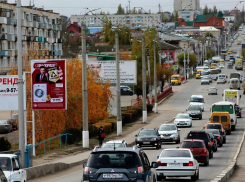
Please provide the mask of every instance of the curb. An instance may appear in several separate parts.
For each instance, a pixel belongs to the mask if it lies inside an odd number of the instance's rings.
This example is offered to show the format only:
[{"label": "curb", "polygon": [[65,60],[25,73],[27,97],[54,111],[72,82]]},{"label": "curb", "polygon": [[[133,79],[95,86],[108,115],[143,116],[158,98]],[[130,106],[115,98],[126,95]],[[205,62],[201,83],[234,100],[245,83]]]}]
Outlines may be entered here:
[{"label": "curb", "polygon": [[236,167],[237,163],[237,159],[241,150],[241,148],[244,142],[245,132],[244,130],[242,137],[242,138],[236,153],[233,159],[230,164],[226,169],[221,172],[222,173],[215,177],[211,182],[226,182],[232,175]]},{"label": "curb", "polygon": [[[46,175],[53,174],[69,168],[80,165],[87,161],[87,159],[85,159],[83,160],[71,163],[70,164],[57,162],[55,163],[49,163],[36,166],[28,168],[25,168],[27,175],[27,180],[33,179],[45,176]],[[164,98],[160,101],[159,100],[158,105],[160,104],[167,99],[173,95],[173,92],[171,92]],[[128,143],[128,146],[133,146],[135,142],[130,142],[132,143]],[[173,119],[170,120],[165,123],[169,123],[173,121]],[[94,149],[90,150],[91,151]]]}]

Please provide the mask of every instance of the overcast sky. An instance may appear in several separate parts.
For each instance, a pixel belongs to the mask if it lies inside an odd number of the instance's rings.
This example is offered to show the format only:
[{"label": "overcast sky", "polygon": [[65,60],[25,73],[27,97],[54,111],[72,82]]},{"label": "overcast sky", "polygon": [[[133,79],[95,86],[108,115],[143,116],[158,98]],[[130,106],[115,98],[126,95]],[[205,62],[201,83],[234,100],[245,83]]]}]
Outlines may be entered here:
[{"label": "overcast sky", "polygon": [[[55,10],[53,11],[62,14],[60,15],[65,15],[69,17],[72,15],[77,14],[77,15],[85,13],[85,8],[87,7],[92,10],[93,9],[100,8],[102,9],[97,11],[98,14],[101,10],[105,12],[109,11],[111,14],[116,13],[118,5],[121,3],[122,7],[126,8],[129,4],[129,0],[34,0],[35,6],[41,8],[42,6],[47,10]],[[160,3],[162,11],[166,11],[173,12],[173,0],[130,0],[130,8],[137,7],[142,7],[147,13],[150,8],[152,13],[156,13],[158,10],[158,4]],[[231,10],[237,5],[239,1],[235,0],[200,0],[202,9],[206,3],[210,7],[216,6],[218,10]],[[29,5],[30,0],[21,0],[21,5]],[[242,9],[243,3],[238,5],[238,9]],[[16,0],[8,0],[9,3],[14,3]]]}]

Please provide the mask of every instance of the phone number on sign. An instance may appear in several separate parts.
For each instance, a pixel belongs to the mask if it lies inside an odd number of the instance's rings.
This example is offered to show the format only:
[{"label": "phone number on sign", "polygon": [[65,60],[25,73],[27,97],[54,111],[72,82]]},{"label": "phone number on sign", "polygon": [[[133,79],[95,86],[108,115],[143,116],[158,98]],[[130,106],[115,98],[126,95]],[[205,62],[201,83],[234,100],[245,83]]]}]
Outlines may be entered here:
[{"label": "phone number on sign", "polygon": [[16,88],[8,88],[4,90],[0,90],[0,93],[6,93],[13,92],[11,93],[15,92],[18,92],[18,89]]}]

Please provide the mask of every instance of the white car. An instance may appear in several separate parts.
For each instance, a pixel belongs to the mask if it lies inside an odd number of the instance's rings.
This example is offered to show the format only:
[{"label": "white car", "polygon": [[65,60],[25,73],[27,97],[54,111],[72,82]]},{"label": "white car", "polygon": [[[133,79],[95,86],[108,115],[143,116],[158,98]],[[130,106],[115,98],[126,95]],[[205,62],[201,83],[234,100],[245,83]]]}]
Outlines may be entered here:
[{"label": "white car", "polygon": [[185,126],[192,127],[192,117],[189,117],[191,116],[187,113],[179,113],[181,114],[177,114],[175,118],[174,116],[174,123],[177,127],[180,126]]},{"label": "white car", "polygon": [[0,165],[8,181],[11,182],[15,181],[22,182],[26,182],[27,180],[26,170],[25,169],[21,169],[20,166],[17,156],[13,154],[0,154]]},{"label": "white car", "polygon": [[205,101],[204,103],[204,97],[201,95],[192,95],[189,101],[189,105],[197,105],[201,107],[202,111],[203,113],[204,111],[204,105]]},{"label": "white car", "polygon": [[199,178],[199,165],[195,158],[194,157],[190,149],[178,149],[175,148],[171,149],[164,149],[161,153],[157,161],[158,165],[156,169],[157,181],[161,181],[162,179],[166,179],[166,177],[191,177],[191,180],[198,180]]}]

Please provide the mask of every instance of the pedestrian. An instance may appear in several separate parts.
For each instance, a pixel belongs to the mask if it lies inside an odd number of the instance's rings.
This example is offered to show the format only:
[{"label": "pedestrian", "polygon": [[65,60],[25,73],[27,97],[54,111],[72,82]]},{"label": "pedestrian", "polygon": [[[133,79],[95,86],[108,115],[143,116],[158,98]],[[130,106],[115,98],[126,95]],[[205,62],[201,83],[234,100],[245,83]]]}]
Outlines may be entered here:
[{"label": "pedestrian", "polygon": [[104,139],[105,137],[105,133],[103,127],[101,126],[98,131],[98,137],[99,143],[99,147],[101,147]]}]

